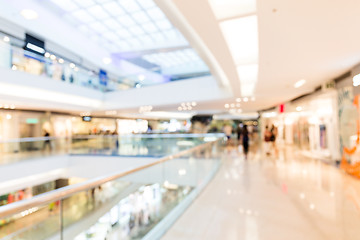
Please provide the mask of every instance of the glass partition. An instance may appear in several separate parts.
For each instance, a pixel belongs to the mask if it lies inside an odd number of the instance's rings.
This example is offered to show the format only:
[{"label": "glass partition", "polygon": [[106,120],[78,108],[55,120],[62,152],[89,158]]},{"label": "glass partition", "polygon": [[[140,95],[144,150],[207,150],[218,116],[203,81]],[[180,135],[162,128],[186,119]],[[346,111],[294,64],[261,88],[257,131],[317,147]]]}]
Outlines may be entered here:
[{"label": "glass partition", "polygon": [[148,134],[142,135],[105,135],[79,136],[72,138],[42,137],[34,138],[27,138],[15,139],[7,141],[0,141],[0,164],[7,164],[34,158],[68,154],[76,155],[119,156],[154,157],[160,157],[176,153],[193,147],[208,141],[210,141],[222,136],[222,134]]},{"label": "glass partition", "polygon": [[[78,240],[85,239],[140,239],[146,236],[151,239],[155,239],[162,235],[181,214],[217,171],[220,164],[219,149],[219,142],[205,144],[182,152],[180,157],[171,157],[167,160],[141,170],[137,170],[117,179],[105,182],[100,185],[94,185],[86,190],[81,190],[58,200],[22,211],[11,216],[2,217],[0,231],[0,239],[74,239]],[[50,193],[46,193],[37,197],[43,197]],[[69,187],[78,187],[74,185]]]}]

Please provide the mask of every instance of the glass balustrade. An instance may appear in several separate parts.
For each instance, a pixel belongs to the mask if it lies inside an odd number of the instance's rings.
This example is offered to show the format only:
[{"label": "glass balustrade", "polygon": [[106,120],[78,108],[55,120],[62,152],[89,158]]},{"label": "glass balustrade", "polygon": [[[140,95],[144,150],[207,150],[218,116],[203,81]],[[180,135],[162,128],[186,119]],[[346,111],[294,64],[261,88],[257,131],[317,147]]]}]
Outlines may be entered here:
[{"label": "glass balustrade", "polygon": [[102,135],[78,136],[70,138],[50,137],[24,138],[0,141],[0,164],[6,164],[35,158],[69,154],[74,155],[95,155],[100,156],[104,155],[109,156],[161,157],[167,155],[174,154],[180,151],[188,149],[215,138],[223,136],[222,134],[158,134],[146,134],[142,135]]},{"label": "glass balustrade", "polygon": [[[91,180],[39,195],[31,199],[20,201],[4,207],[7,209],[13,205],[12,215],[5,215],[4,208],[0,206],[0,239],[74,239],[78,240],[87,239],[141,239],[145,237],[149,239],[158,239],[184,211],[191,202],[210,180],[216,172],[220,164],[220,141],[213,141],[194,146],[180,152],[176,155],[169,155],[166,160],[144,168],[134,170],[102,179]],[[23,206],[30,206],[26,210]]]},{"label": "glass balustrade", "polygon": [[[48,53],[44,56],[25,50],[24,49],[10,44],[10,42],[5,42],[0,40],[0,67],[8,68],[16,71],[20,71],[40,76],[44,76],[54,80],[98,90],[104,92],[118,91],[133,88],[158,84],[169,81],[161,81],[157,80],[142,82],[139,79],[139,75],[146,74],[154,74],[159,76],[156,78],[164,78],[156,72],[152,72],[144,69],[144,71],[129,75],[130,74],[125,74],[116,78],[112,77],[105,77],[100,75],[98,70],[90,69]],[[173,81],[198,77],[207,76],[211,73],[207,71],[205,72],[195,73],[174,77]]]}]

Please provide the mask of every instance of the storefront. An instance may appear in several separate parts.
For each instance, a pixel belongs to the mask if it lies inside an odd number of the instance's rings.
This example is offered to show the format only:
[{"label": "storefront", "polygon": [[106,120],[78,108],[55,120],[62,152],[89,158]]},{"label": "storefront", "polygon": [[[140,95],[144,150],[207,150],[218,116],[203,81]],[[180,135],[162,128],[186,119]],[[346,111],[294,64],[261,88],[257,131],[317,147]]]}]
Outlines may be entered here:
[{"label": "storefront", "polygon": [[340,159],[338,116],[337,90],[332,89],[331,90],[321,91],[299,100],[298,101],[285,104],[285,110],[282,114],[277,111],[266,112],[262,114],[262,132],[264,132],[265,126],[269,126],[270,129],[273,124],[277,129],[277,137],[276,141],[278,145],[285,144],[291,144],[299,148],[302,152],[305,155],[330,161],[335,161]]},{"label": "storefront", "polygon": [[104,118],[98,118],[90,117],[86,118],[82,117],[73,117],[71,118],[72,134],[75,135],[90,135],[107,134],[111,134],[115,132],[116,132],[117,128],[116,119]]}]

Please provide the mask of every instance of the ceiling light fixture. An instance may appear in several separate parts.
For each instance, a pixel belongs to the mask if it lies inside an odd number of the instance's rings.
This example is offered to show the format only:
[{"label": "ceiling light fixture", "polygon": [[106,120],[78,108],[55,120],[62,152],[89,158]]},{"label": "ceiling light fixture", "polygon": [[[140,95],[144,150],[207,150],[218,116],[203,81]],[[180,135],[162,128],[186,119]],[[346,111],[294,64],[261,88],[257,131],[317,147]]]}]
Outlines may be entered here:
[{"label": "ceiling light fixture", "polygon": [[144,81],[145,80],[145,76],[143,75],[139,75],[138,78],[140,81]]},{"label": "ceiling light fixture", "polygon": [[11,39],[7,36],[4,36],[3,39],[4,42],[9,42],[10,40]]},{"label": "ceiling light fixture", "polygon": [[297,106],[299,107],[296,107],[296,111],[302,111],[303,108],[301,106]]},{"label": "ceiling light fixture", "polygon": [[33,20],[38,18],[38,13],[35,11],[31,9],[23,9],[20,13],[25,19],[29,20]]},{"label": "ceiling light fixture", "polygon": [[302,79],[300,80],[294,84],[295,89],[296,88],[299,88],[305,84],[306,82],[306,80],[304,79]]},{"label": "ceiling light fixture", "polygon": [[236,102],[241,102],[241,98],[236,98]]},{"label": "ceiling light fixture", "polygon": [[109,64],[112,62],[112,59],[108,57],[104,57],[102,60],[104,64],[108,65]]},{"label": "ceiling light fixture", "polygon": [[246,97],[244,98],[243,99],[244,102],[248,102],[250,100]]},{"label": "ceiling light fixture", "polygon": [[224,104],[225,108],[229,108],[229,104],[225,104],[225,106]]},{"label": "ceiling light fixture", "polygon": [[28,42],[26,46],[27,48],[37,52],[43,54],[45,53],[45,49],[42,48],[38,46]]},{"label": "ceiling light fixture", "polygon": [[356,87],[360,85],[360,74],[358,74],[354,76],[353,79],[353,86]]}]

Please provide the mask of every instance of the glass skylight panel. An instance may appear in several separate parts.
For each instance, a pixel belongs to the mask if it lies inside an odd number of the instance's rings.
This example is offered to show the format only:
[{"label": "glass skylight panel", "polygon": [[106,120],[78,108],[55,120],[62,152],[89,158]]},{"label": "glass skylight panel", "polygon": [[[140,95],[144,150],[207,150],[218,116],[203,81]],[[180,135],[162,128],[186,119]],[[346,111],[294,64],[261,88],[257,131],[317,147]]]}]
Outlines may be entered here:
[{"label": "glass skylight panel", "polygon": [[125,41],[119,41],[116,43],[120,48],[122,50],[129,50],[130,48],[129,44]]},{"label": "glass skylight panel", "polygon": [[95,5],[95,2],[92,0],[73,0],[74,2],[80,6],[85,8]]},{"label": "glass skylight panel", "polygon": [[98,42],[100,38],[98,35],[94,35],[90,37],[91,40],[95,42]]},{"label": "glass skylight panel", "polygon": [[116,17],[121,15],[125,14],[125,11],[121,8],[117,2],[110,2],[105,4],[104,3],[103,8],[108,11],[109,14]]},{"label": "glass skylight panel", "polygon": [[154,39],[156,43],[157,42],[163,42],[165,39],[164,35],[162,33],[158,32],[150,34],[150,37]]},{"label": "glass skylight panel", "polygon": [[145,23],[147,24],[143,24],[142,26],[144,30],[148,33],[150,33],[157,32],[158,30],[158,28],[152,23]]},{"label": "glass skylight panel", "polygon": [[97,23],[90,24],[90,27],[99,33],[103,33],[108,31],[108,30],[104,25],[99,22],[95,22]]},{"label": "glass skylight panel", "polygon": [[119,47],[117,45],[109,43],[110,44],[103,45],[106,49],[112,52],[114,52],[118,51]]},{"label": "glass skylight panel", "polygon": [[138,11],[142,10],[141,9],[140,7],[135,0],[120,0],[119,2],[126,11],[130,13]]},{"label": "glass skylight panel", "polygon": [[78,28],[80,31],[86,34],[90,34],[92,31],[87,27],[89,26],[84,25],[80,25]]},{"label": "glass skylight panel", "polygon": [[108,32],[103,35],[106,39],[113,41],[115,41],[119,40],[119,39],[118,35],[112,32]]},{"label": "glass skylight panel", "polygon": [[132,34],[136,36],[136,35],[140,35],[144,34],[144,30],[138,26],[132,26],[134,27],[130,27],[129,30]]},{"label": "glass skylight panel", "polygon": [[150,36],[146,35],[141,35],[143,36],[139,36],[139,38],[141,41],[142,42],[146,45],[149,45],[147,46],[154,44],[154,42],[152,38]]},{"label": "glass skylight panel", "polygon": [[91,7],[88,9],[87,9],[92,15],[93,16],[98,19],[101,20],[105,19],[110,17],[108,13],[104,11],[102,7],[98,5],[94,5],[96,6]]},{"label": "glass skylight panel", "polygon": [[166,19],[162,19],[164,20],[156,21],[156,24],[160,30],[165,30],[170,29],[172,28],[172,24]]},{"label": "glass skylight panel", "polygon": [[119,17],[118,20],[123,26],[128,27],[136,24],[132,18],[126,15]]},{"label": "glass skylight panel", "polygon": [[70,23],[70,24],[74,26],[78,26],[79,24],[79,20],[72,15],[70,14],[65,14],[63,17],[64,20]]},{"label": "glass skylight panel", "polygon": [[153,0],[137,0],[137,1],[141,7],[145,9],[147,8],[151,8],[155,6],[156,6],[156,5]]},{"label": "glass skylight panel", "polygon": [[147,14],[143,11],[138,12],[134,13],[133,12],[132,17],[136,22],[142,24],[140,23],[145,23],[150,21],[150,19]]},{"label": "glass skylight panel", "polygon": [[166,37],[166,38],[171,39],[176,39],[178,36],[177,32],[174,30],[168,30],[164,32],[163,32]]},{"label": "glass skylight panel", "polygon": [[89,14],[84,10],[79,10],[72,13],[72,15],[76,18],[82,22],[87,23],[95,21],[95,19]]},{"label": "glass skylight panel", "polygon": [[102,4],[108,2],[113,0],[96,0],[96,2]]},{"label": "glass skylight panel", "polygon": [[128,30],[124,29],[119,29],[116,33],[118,34],[120,38],[125,39],[123,38],[128,38],[132,36],[130,32]]},{"label": "glass skylight panel", "polygon": [[142,46],[141,42],[136,38],[130,38],[129,40],[128,38],[128,42],[131,46],[135,47],[139,47]]},{"label": "glass skylight panel", "polygon": [[109,29],[113,30],[117,30],[121,28],[121,26],[116,20],[112,19],[107,19],[109,20],[104,21],[104,23]]},{"label": "glass skylight panel", "polygon": [[64,10],[68,12],[73,11],[79,8],[78,7],[76,4],[75,4],[70,0],[51,0],[52,2]]},{"label": "glass skylight panel", "polygon": [[147,12],[150,17],[155,20],[158,20],[166,18],[165,14],[157,7],[153,7],[155,8],[148,9]]}]

